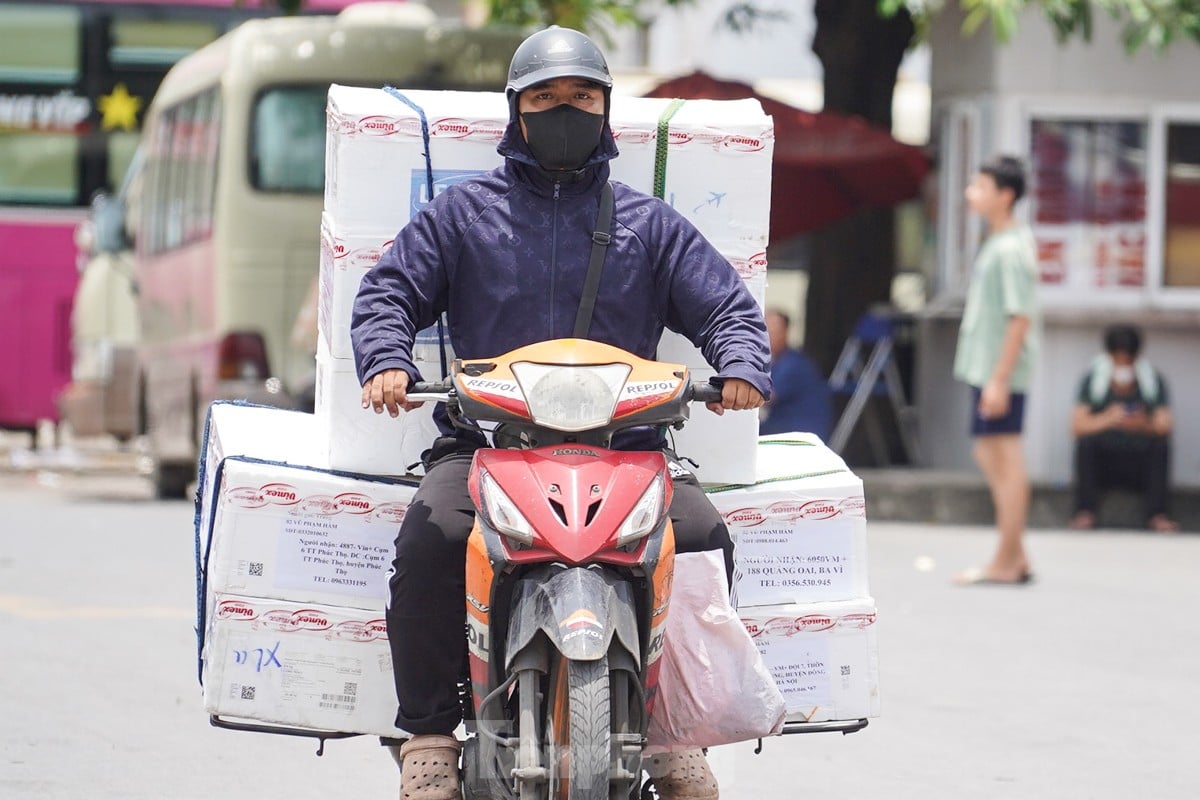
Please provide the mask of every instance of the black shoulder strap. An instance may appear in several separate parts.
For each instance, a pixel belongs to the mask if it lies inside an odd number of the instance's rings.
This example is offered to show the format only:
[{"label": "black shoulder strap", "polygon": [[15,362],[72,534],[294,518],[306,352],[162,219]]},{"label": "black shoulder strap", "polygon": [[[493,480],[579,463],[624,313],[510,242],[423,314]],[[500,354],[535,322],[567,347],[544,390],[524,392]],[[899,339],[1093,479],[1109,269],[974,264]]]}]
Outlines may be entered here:
[{"label": "black shoulder strap", "polygon": [[595,231],[592,236],[593,244],[583,290],[574,328],[573,337],[578,338],[586,338],[591,322],[598,293],[599,285],[607,248],[612,239],[610,234],[614,203],[611,183],[606,182],[602,189],[600,204]]}]

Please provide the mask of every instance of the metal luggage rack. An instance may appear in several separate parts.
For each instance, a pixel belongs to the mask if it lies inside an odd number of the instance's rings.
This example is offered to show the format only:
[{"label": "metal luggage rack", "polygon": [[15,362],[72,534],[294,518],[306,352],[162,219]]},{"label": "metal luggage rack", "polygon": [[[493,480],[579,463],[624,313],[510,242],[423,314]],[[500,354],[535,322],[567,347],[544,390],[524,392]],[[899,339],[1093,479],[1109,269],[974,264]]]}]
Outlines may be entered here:
[{"label": "metal luggage rack", "polygon": [[[326,741],[350,738],[364,734],[325,731],[243,722],[237,722],[222,718],[216,715],[210,715],[210,724],[215,727],[230,730],[272,734],[317,739],[318,743],[317,756],[323,756]],[[839,733],[846,735],[860,731],[868,726],[868,719],[819,722],[786,722],[780,735],[823,733]],[[754,754],[761,754],[763,747],[763,739],[758,739]]]},{"label": "metal luggage rack", "polygon": [[325,741],[344,739],[360,736],[364,734],[304,729],[278,725],[266,725],[244,722],[237,722],[222,718],[216,715],[210,715],[210,724],[214,727],[229,730],[290,736],[305,738],[318,739],[317,756],[324,756]]},{"label": "metal luggage rack", "polygon": [[[790,721],[786,722],[780,735],[823,733],[839,733],[846,735],[860,731],[867,727],[869,723],[868,719],[864,719],[815,722],[808,722]],[[755,754],[761,752],[763,739],[759,739]]]}]

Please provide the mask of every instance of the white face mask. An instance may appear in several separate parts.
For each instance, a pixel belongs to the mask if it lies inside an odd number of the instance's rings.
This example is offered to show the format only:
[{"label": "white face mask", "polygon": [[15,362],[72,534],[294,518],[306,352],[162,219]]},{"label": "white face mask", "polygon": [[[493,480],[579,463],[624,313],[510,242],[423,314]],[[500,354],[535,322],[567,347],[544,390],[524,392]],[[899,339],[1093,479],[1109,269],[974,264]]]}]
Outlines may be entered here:
[{"label": "white face mask", "polygon": [[1122,386],[1127,386],[1132,384],[1135,380],[1136,375],[1134,367],[1129,365],[1119,365],[1113,367],[1112,379],[1115,384]]}]

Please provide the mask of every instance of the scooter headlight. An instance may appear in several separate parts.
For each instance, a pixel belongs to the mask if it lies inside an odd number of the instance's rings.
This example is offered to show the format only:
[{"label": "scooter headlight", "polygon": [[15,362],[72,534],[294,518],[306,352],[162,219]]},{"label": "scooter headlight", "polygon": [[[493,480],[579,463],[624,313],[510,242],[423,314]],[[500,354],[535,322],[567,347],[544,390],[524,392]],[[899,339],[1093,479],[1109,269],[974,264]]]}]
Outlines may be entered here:
[{"label": "scooter headlight", "polygon": [[488,520],[494,529],[524,546],[531,546],[533,542],[533,528],[520,512],[513,501],[502,491],[496,481],[486,472],[481,472],[480,491]]},{"label": "scooter headlight", "polygon": [[541,426],[564,432],[577,432],[601,427],[609,423],[631,368],[628,364],[572,366],[518,362],[510,367],[525,398],[533,421]]},{"label": "scooter headlight", "polygon": [[646,536],[655,530],[663,517],[664,481],[662,475],[656,476],[618,530],[616,546],[621,547]]}]

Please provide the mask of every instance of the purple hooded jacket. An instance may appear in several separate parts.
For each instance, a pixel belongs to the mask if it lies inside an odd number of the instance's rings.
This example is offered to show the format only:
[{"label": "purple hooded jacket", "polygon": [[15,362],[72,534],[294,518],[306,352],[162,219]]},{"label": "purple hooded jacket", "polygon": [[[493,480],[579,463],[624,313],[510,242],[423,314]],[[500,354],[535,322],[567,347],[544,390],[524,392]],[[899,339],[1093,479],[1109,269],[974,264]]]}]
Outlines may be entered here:
[{"label": "purple hooded jacket", "polygon": [[[608,161],[618,153],[607,122],[596,152],[571,182],[556,182],[538,166],[513,120],[497,148],[505,165],[446,189],[400,231],[392,246],[362,280],[352,313],[351,336],[360,384],[386,369],[402,369],[415,381],[421,377],[410,355],[416,333],[432,325],[446,311],[451,345],[459,356],[482,360],[531,343],[571,336],[587,270],[602,186],[609,178]],[[741,378],[769,398],[769,349],[762,312],[737,273],[693,225],[667,204],[615,181],[613,223],[589,337],[653,360],[664,327],[683,334],[696,344],[721,378]],[[619,446],[630,449],[656,445],[643,437],[621,437]],[[443,415],[439,416],[443,433],[452,433]]]}]

